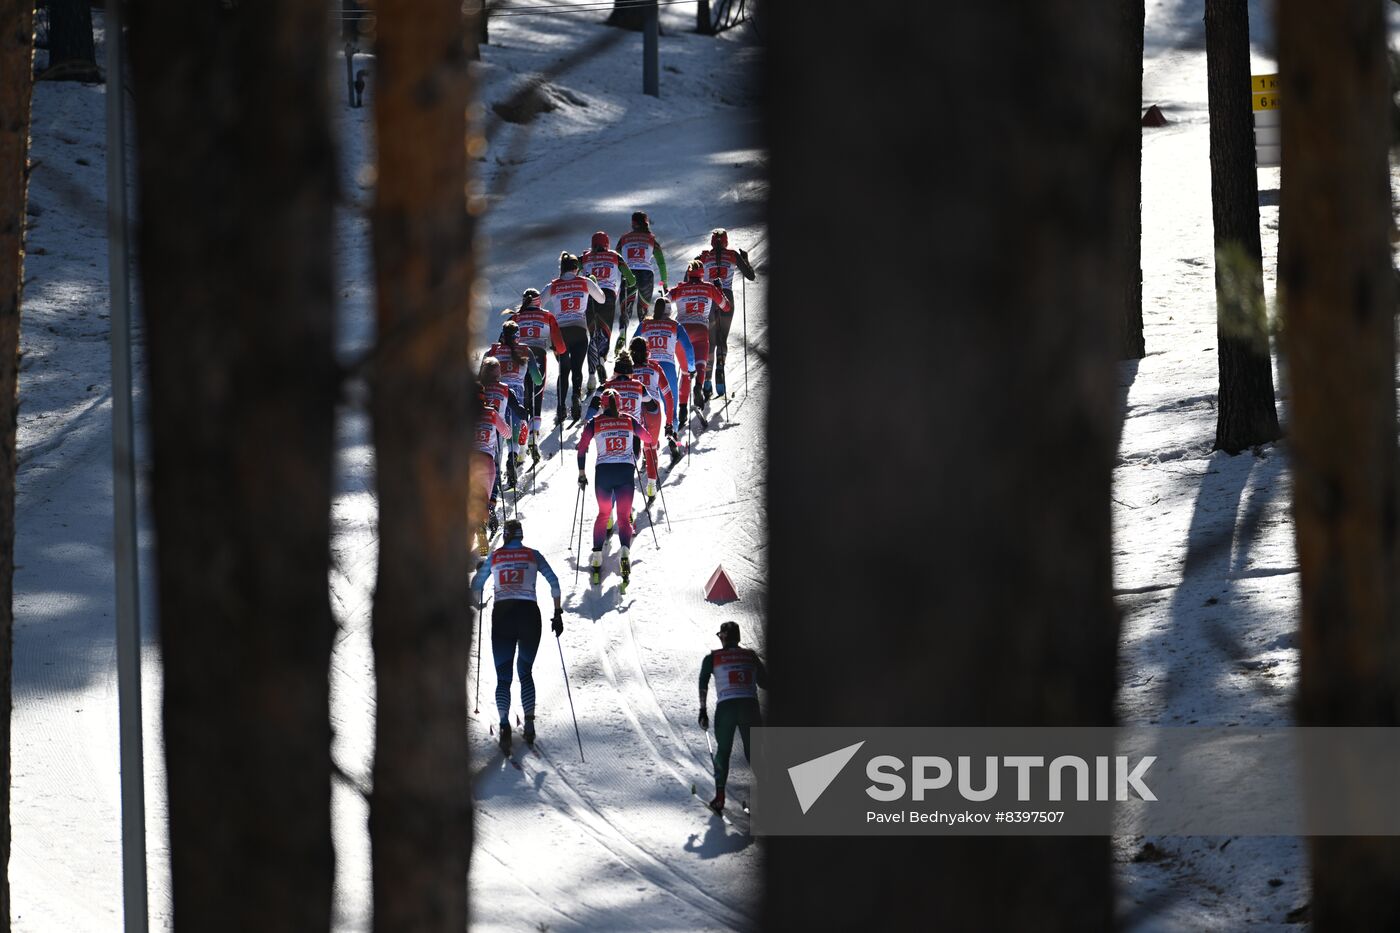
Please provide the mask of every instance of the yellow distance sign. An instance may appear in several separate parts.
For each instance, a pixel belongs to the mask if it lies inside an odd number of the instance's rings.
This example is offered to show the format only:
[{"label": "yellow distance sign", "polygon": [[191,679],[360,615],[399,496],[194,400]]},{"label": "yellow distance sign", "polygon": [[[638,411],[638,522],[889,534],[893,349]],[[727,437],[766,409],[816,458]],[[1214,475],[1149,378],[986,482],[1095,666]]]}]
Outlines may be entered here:
[{"label": "yellow distance sign", "polygon": [[1253,95],[1252,111],[1256,112],[1278,110],[1280,107],[1280,95],[1275,92],[1266,92],[1262,93],[1256,92]]},{"label": "yellow distance sign", "polygon": [[1265,74],[1251,76],[1252,91],[1256,93],[1268,91],[1273,92],[1279,90],[1278,74]]}]

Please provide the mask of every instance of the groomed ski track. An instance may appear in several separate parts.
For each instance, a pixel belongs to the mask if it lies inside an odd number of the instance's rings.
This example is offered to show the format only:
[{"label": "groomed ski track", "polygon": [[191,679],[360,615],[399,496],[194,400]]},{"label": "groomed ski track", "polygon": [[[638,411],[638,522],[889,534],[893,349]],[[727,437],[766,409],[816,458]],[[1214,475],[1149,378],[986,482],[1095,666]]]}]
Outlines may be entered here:
[{"label": "groomed ski track", "polygon": [[[542,551],[562,580],[566,630],[562,642],[587,761],[580,762],[555,640],[546,627],[535,661],[539,747],[529,752],[519,739],[519,684],[512,685],[515,768],[494,747],[496,677],[490,657],[490,600],[485,612],[479,707],[473,654],[467,697],[481,711],[470,718],[476,824],[471,880],[473,930],[739,930],[755,928],[762,865],[740,804],[749,797],[750,773],[737,740],[725,819],[712,815],[702,805],[714,793],[706,737],[696,724],[698,665],[724,619],[740,622],[746,643],[762,651],[761,616],[766,539],[763,510],[768,369],[751,349],[745,391],[743,314],[752,346],[767,349],[767,331],[762,282],[767,246],[761,223],[762,163],[752,114],[698,98],[675,105],[646,101],[657,113],[619,113],[617,125],[592,131],[536,126],[506,189],[485,218],[487,293],[477,331],[483,349],[525,286],[541,286],[556,274],[558,252],[583,250],[595,228],[621,234],[633,209],[646,209],[666,253],[672,285],[716,225],[729,228],[731,245],[747,247],[760,270],[759,284],[738,285],[727,372],[732,402],[694,441],[690,455],[674,465],[663,447],[660,460],[665,502],[658,496],[648,520],[639,494],[629,592],[618,593],[616,534],[605,545],[605,575],[599,587],[590,587],[586,565],[576,579],[569,521],[577,498],[576,444],[582,425],[564,429],[562,454],[553,427],[557,363],[550,359],[540,462],[533,481],[522,471],[519,511],[528,544]],[[368,856],[363,798],[372,759],[373,681],[369,613],[375,566],[372,458],[364,416],[350,413],[342,425],[342,472],[347,477],[336,508],[334,606],[343,626],[334,657],[333,706],[337,762],[349,777],[336,790],[339,926],[359,930],[368,914]],[[341,223],[342,300],[347,303],[347,355],[370,340],[367,229],[353,211]],[[354,187],[367,158],[370,110],[345,114],[346,184]],[[736,584],[741,601],[718,607],[703,600],[703,583],[721,562]],[[567,84],[586,95],[590,68],[636,68],[626,40]],[[505,126],[481,168],[486,191],[493,186],[494,154],[510,152],[516,127]],[[487,69],[485,99],[497,99],[520,78]],[[590,542],[595,503],[591,485],[583,494],[584,538]],[[533,239],[531,230],[557,223],[567,231]],[[540,602],[548,614],[548,589],[541,580]],[[677,35],[686,45],[711,41]]]}]

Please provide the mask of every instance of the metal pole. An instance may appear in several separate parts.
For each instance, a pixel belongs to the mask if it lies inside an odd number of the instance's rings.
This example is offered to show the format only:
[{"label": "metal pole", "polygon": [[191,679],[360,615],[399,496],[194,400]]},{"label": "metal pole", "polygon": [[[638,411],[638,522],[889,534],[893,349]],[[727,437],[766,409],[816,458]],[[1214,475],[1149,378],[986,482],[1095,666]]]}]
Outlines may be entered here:
[{"label": "metal pole", "polygon": [[566,691],[576,732],[576,737],[579,746],[581,762],[586,763],[584,756],[583,747],[581,741],[581,737],[573,704],[567,671],[562,651],[562,645],[558,636],[556,636],[556,644],[559,651],[561,662],[561,669],[563,673],[566,685]]},{"label": "metal pole", "polygon": [[657,0],[650,0],[645,11],[643,81],[645,94],[659,98],[659,8]]},{"label": "metal pole", "polygon": [[115,607],[118,696],[124,930],[128,933],[144,933],[148,929],[143,748],[141,701],[141,639],[136,519],[137,513],[130,327],[129,261],[127,227],[124,49],[122,26],[122,0],[109,0],[105,9],[105,36],[107,55],[106,99],[108,234],[111,333]]},{"label": "metal pole", "polygon": [[479,713],[479,704],[481,661],[481,645],[484,608],[484,585],[483,592],[479,599],[478,612],[478,628],[476,646],[477,651],[476,666],[476,687],[473,714]]},{"label": "metal pole", "polygon": [[748,369],[748,360],[749,354],[747,336],[746,309],[746,284],[747,278],[741,275],[741,298],[743,322],[743,332],[745,363],[745,393],[747,397],[749,392]]}]

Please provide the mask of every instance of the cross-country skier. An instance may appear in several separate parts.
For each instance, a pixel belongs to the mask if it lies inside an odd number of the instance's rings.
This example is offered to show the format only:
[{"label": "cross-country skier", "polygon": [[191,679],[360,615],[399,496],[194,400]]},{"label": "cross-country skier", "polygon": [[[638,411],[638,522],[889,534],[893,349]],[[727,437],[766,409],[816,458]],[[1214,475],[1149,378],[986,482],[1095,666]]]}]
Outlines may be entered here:
[{"label": "cross-country skier", "polygon": [[587,407],[587,416],[592,419],[601,408],[604,393],[610,389],[617,391],[619,396],[619,414],[641,421],[643,414],[643,404],[654,394],[658,407],[660,403],[660,396],[657,390],[633,378],[633,367],[630,356],[625,350],[618,355],[613,377],[601,385],[595,394],[591,397]]},{"label": "cross-country skier", "polygon": [[[636,316],[639,321],[648,314],[659,273],[662,291],[666,290],[667,273],[664,252],[651,232],[649,218],[645,211],[635,211],[631,218],[631,230],[618,238],[617,248],[635,277],[636,286],[628,292],[628,300],[636,305]],[[625,299],[623,315],[628,313]]]},{"label": "cross-country skier", "polygon": [[[571,418],[576,421],[582,414],[583,370],[588,351],[587,307],[590,299],[601,303],[606,299],[598,284],[590,278],[579,275],[580,264],[577,257],[566,251],[559,256],[560,276],[549,283],[543,291],[541,306],[554,313],[567,349],[566,357],[560,360],[556,422],[563,422],[566,395],[571,399]],[[573,380],[570,392],[570,375]]]},{"label": "cross-country skier", "polygon": [[716,795],[708,806],[717,813],[722,812],[725,804],[725,791],[735,731],[740,733],[746,758],[750,759],[750,727],[762,724],[757,694],[757,687],[767,687],[767,674],[763,662],[753,650],[740,647],[740,631],[737,622],[726,621],[716,634],[723,648],[710,652],[703,661],[699,677],[699,693],[700,707],[698,722],[702,728],[709,729],[707,699],[710,676],[714,676],[716,687],[715,729],[716,747],[713,761]]},{"label": "cross-country skier", "polygon": [[[668,412],[673,408],[663,396],[660,387],[665,381],[659,369],[645,369],[645,382],[635,376],[633,360],[629,351],[623,350],[617,354],[613,378],[601,387],[599,393],[590,400],[588,412],[590,418],[595,415],[601,404],[602,392],[610,388],[619,392],[619,411],[642,422],[655,440],[661,436],[663,406]],[[645,494],[649,504],[656,494],[657,466],[656,443],[644,444],[645,469],[648,477]],[[671,435],[670,426],[666,425],[667,436]]]},{"label": "cross-country skier", "polygon": [[734,310],[733,281],[736,270],[748,280],[755,280],[756,275],[744,249],[734,250],[728,249],[728,234],[724,228],[716,228],[711,234],[711,249],[703,252],[696,258],[704,264],[707,279],[719,287],[728,301],[728,311],[718,310],[712,322],[711,347],[709,359],[714,376],[716,394],[722,397],[725,393],[725,378],[724,369],[727,352],[727,343]]},{"label": "cross-country skier", "polygon": [[714,313],[732,313],[732,305],[717,285],[704,280],[704,265],[697,259],[689,263],[683,281],[671,289],[669,297],[676,307],[676,320],[685,330],[694,349],[696,375],[692,401],[697,408],[707,402],[713,390],[707,360],[710,356],[710,336]]},{"label": "cross-country skier", "polygon": [[[632,377],[649,388],[655,387],[662,397],[665,424],[664,431],[673,460],[679,459],[682,454],[677,444],[674,424],[676,420],[675,391],[666,373],[660,365],[649,359],[646,341],[640,337],[635,337],[628,346],[633,366]],[[649,448],[652,453],[646,463],[648,477],[653,485],[658,477],[655,453],[656,444]],[[658,436],[658,424],[647,420],[644,411],[644,421],[654,437]],[[659,422],[662,412],[655,413]]]},{"label": "cross-country skier", "polygon": [[528,448],[533,460],[539,462],[538,437],[541,431],[542,402],[547,375],[549,350],[553,349],[563,367],[562,357],[567,351],[557,320],[553,314],[540,306],[541,296],[537,289],[527,288],[522,295],[521,305],[511,318],[519,327],[518,342],[531,349],[541,377],[525,401],[529,416],[530,431]]},{"label": "cross-country skier", "polygon": [[[521,425],[528,419],[528,409],[521,402],[513,389],[500,380],[501,362],[495,357],[489,356],[484,358],[479,376],[480,392],[492,408],[501,415],[508,425]],[[518,479],[516,471],[517,465],[514,458],[507,456],[507,489],[514,489]],[[519,431],[513,428],[512,433],[518,437]]]},{"label": "cross-country skier", "polygon": [[624,593],[630,574],[630,546],[633,534],[632,503],[635,486],[635,460],[640,444],[655,443],[652,434],[639,421],[621,414],[619,393],[609,388],[604,392],[598,416],[588,422],[579,439],[577,456],[579,487],[587,487],[586,458],[589,441],[594,442],[596,451],[595,492],[598,509],[593,531],[593,547],[590,558],[591,581],[595,586],[601,582],[603,545],[614,506],[618,509],[617,525],[621,544],[620,571]]},{"label": "cross-country skier", "polygon": [[468,516],[470,525],[476,530],[478,554],[483,558],[488,554],[490,537],[494,529],[497,478],[499,474],[497,460],[501,437],[510,433],[510,428],[500,414],[492,407],[484,394],[478,394],[477,401],[470,476]]},{"label": "cross-country skier", "polygon": [[524,712],[523,738],[532,746],[535,738],[535,688],[531,670],[541,636],[541,615],[536,599],[537,573],[543,575],[550,586],[554,602],[552,629],[557,639],[563,632],[560,584],[556,575],[540,552],[523,544],[523,528],[519,519],[505,521],[502,546],[494,551],[478,569],[471,586],[480,604],[488,577],[494,582],[491,642],[497,677],[496,701],[499,717],[499,743],[504,754],[510,754],[511,736],[509,714],[512,661],[519,672],[521,702]]},{"label": "cross-country skier", "polygon": [[[518,342],[519,326],[515,321],[508,320],[502,326],[498,342],[492,345],[486,352],[485,357],[498,359],[500,366],[500,380],[522,401],[527,398],[527,379],[531,385],[543,381],[531,350]],[[510,424],[517,426],[521,430],[507,432],[508,448],[506,466],[510,486],[514,486],[522,456],[519,452],[526,442],[521,433],[528,434],[528,419],[518,415],[512,410],[508,409],[503,412]]]},{"label": "cross-country skier", "polygon": [[[590,300],[588,308],[588,328],[590,336],[588,359],[590,374],[588,389],[592,392],[596,381],[600,383],[608,380],[603,361],[610,349],[611,334],[619,304],[618,297],[625,281],[627,287],[635,289],[636,279],[621,254],[610,248],[610,238],[606,232],[598,231],[592,235],[590,249],[579,256],[583,274],[594,278],[606,297],[602,303]],[[616,350],[620,352],[628,321],[628,312],[624,306],[618,326],[619,339]]]},{"label": "cross-country skier", "polygon": [[[648,359],[659,364],[666,373],[671,385],[680,387],[676,395],[678,404],[677,421],[674,426],[678,432],[687,419],[686,401],[696,358],[695,352],[688,335],[671,317],[672,307],[669,298],[657,297],[652,317],[640,321],[633,336],[643,338],[647,347]],[[678,377],[677,366],[678,360],[682,365],[680,370],[685,377]]]}]

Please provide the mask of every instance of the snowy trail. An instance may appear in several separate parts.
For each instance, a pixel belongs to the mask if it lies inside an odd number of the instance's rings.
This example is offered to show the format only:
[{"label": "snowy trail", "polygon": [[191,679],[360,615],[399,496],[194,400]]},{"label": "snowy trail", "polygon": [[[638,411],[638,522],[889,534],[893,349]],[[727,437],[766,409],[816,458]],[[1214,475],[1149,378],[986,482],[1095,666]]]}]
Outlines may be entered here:
[{"label": "snowy trail", "polygon": [[[655,537],[639,507],[630,592],[617,596],[615,536],[606,549],[609,574],[596,590],[575,574],[569,523],[578,492],[574,462],[580,427],[564,431],[562,453],[552,428],[554,363],[546,386],[544,458],[518,503],[528,543],[545,553],[562,580],[567,628],[562,642],[588,762],[580,764],[557,650],[546,628],[534,666],[540,750],[508,766],[493,747],[495,676],[489,646],[491,604],[486,604],[479,709],[470,724],[477,820],[471,879],[474,929],[714,930],[754,928],[761,863],[741,812],[721,820],[701,806],[713,791],[706,741],[695,722],[697,670],[721,620],[739,620],[748,643],[761,650],[765,368],[751,353],[745,394],[742,311],[730,336],[729,384],[740,395],[710,431],[698,436],[691,459],[674,465],[661,453],[664,497],[654,505]],[[625,109],[592,96],[592,80],[611,81],[615,56],[584,66],[569,85],[591,101],[585,116],[616,121],[607,128],[546,119],[530,133],[529,155],[483,223],[486,299],[477,323],[483,348],[522,289],[550,281],[561,250],[581,251],[596,228],[618,236],[633,209],[647,209],[666,252],[672,284],[715,226],[728,227],[733,245],[749,247],[762,276],[765,230],[753,222],[761,213],[762,167],[753,115],[735,109],[717,113],[712,99],[628,100]],[[342,627],[332,665],[336,761],[355,783],[366,785],[372,756],[373,671],[368,618],[375,568],[372,460],[364,416],[347,412],[341,427],[343,484],[336,505],[334,602]],[[335,793],[339,929],[361,929],[370,887],[364,800],[348,782],[338,782]],[[362,214],[347,213],[340,224],[340,263],[346,318],[341,352],[352,354],[372,339],[367,235]],[[367,110],[343,114],[346,187],[352,190],[368,157]],[[495,63],[524,51],[488,49],[485,98],[501,97],[533,63],[497,75]],[[743,598],[724,608],[706,603],[700,590],[722,561]],[[748,336],[761,347],[767,327],[762,287],[745,288]],[[749,770],[736,747],[730,786],[734,803],[748,798]],[[507,126],[481,163],[488,189],[496,153],[510,153],[514,128]],[[591,487],[583,496],[584,534],[590,538],[595,507]],[[678,35],[676,44],[702,58],[708,40]],[[534,237],[540,224],[568,223],[564,236]],[[474,658],[467,685],[469,702],[477,695]],[[512,689],[512,722],[521,715],[517,682]]]}]

